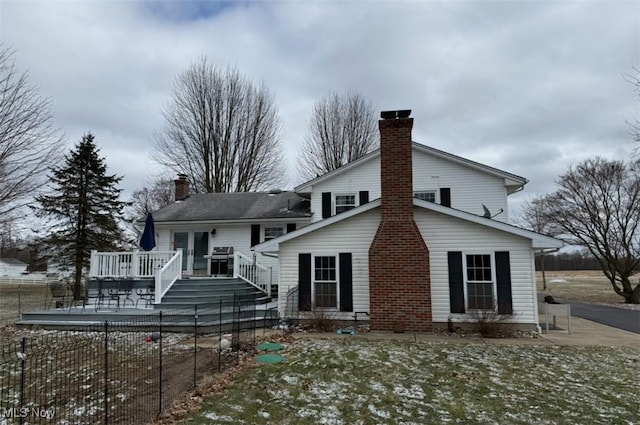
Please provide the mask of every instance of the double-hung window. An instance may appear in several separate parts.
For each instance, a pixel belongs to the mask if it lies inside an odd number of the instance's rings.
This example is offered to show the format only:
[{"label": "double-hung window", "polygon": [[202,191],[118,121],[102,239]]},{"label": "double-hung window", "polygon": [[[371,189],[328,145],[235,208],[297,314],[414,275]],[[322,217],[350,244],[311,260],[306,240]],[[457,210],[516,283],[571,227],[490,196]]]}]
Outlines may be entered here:
[{"label": "double-hung window", "polygon": [[275,226],[271,227],[265,227],[264,230],[264,241],[267,241],[283,235],[284,230],[283,227]]},{"label": "double-hung window", "polygon": [[432,190],[426,190],[424,191],[418,191],[414,192],[414,198],[416,198],[424,201],[436,203],[436,191]]},{"label": "double-hung window", "polygon": [[466,256],[466,278],[467,300],[467,307],[471,310],[492,310],[495,308],[494,301],[494,283],[492,265],[492,255],[486,254],[471,254]]},{"label": "double-hung window", "polygon": [[323,308],[337,308],[337,291],[336,256],[316,256],[314,259],[314,307]]},{"label": "double-hung window", "polygon": [[345,194],[341,195],[335,195],[335,214],[338,214],[347,211],[356,207],[356,199],[355,195],[351,194]]}]

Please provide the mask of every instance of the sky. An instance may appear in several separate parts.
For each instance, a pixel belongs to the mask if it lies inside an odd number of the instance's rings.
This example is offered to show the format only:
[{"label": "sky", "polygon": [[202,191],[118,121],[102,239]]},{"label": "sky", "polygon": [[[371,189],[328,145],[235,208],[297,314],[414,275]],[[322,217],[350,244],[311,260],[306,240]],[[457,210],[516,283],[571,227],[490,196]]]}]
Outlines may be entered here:
[{"label": "sky", "polygon": [[16,67],[29,73],[30,82],[52,101],[55,126],[60,128],[70,149],[88,132],[93,133],[111,172],[121,175],[124,199],[158,175],[168,175],[151,158],[153,135],[163,127],[162,108],[169,102],[173,79],[201,56],[222,67],[233,66],[257,84],[264,83],[273,93],[282,123],[289,189],[302,182],[296,171],[297,156],[314,103],[329,92],[355,91],[370,99],[376,110],[411,109],[414,120],[413,140],[530,179],[524,191],[510,197],[512,211],[531,196],[555,190],[555,180],[573,164],[597,156],[624,159],[636,153],[629,122],[640,118],[640,100],[625,76],[640,67],[640,1],[267,1],[240,2],[53,0],[48,1],[0,0],[0,40],[15,51]]}]

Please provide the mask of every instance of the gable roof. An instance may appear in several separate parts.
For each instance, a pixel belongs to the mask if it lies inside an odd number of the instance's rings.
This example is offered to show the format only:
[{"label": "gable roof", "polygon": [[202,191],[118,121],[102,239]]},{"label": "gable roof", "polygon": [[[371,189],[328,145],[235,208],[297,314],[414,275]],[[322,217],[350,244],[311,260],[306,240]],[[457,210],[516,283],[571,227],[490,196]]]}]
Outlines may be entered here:
[{"label": "gable roof", "polygon": [[153,216],[155,223],[183,221],[211,221],[220,220],[233,221],[287,218],[306,218],[311,216],[308,200],[293,192],[284,191],[279,193],[263,192],[244,192],[193,194],[181,201],[177,201],[154,212]]},{"label": "gable roof", "polygon": [[[426,201],[413,198],[413,204],[415,206],[473,223],[514,235],[532,240],[531,248],[536,249],[562,248],[564,244],[561,240],[531,231],[509,224],[497,221],[463,211]],[[381,203],[381,199],[377,199],[373,201],[348,211],[311,224],[285,234],[279,237],[262,243],[254,247],[256,252],[275,252],[279,251],[279,244],[331,225],[332,224],[380,207]]]},{"label": "gable roof", "polygon": [[[443,159],[505,179],[505,186],[511,186],[516,187],[510,193],[517,191],[529,181],[526,178],[495,168],[449,153],[412,141],[412,150],[431,155],[435,157]],[[315,184],[328,180],[362,164],[372,160],[380,156],[380,148],[356,160],[306,182],[301,184],[293,189],[297,192],[303,192],[307,191]]]},{"label": "gable roof", "polygon": [[5,258],[0,258],[0,263],[2,263],[6,265],[19,266],[27,266],[27,263],[24,262],[20,260],[14,258],[4,257]]}]

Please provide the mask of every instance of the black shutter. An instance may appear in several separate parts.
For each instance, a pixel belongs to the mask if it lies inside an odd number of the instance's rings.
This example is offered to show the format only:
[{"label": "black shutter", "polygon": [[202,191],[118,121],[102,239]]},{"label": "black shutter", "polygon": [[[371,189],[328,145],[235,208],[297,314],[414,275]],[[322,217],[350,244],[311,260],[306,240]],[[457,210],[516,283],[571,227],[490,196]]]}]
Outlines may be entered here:
[{"label": "black shutter", "polygon": [[499,314],[513,314],[512,299],[512,291],[510,267],[509,251],[495,252],[496,276],[497,289],[498,311]]},{"label": "black shutter", "polygon": [[340,311],[350,312],[353,311],[353,302],[352,279],[352,253],[340,253],[339,256],[340,302]]},{"label": "black shutter", "polygon": [[298,286],[299,290],[298,309],[300,311],[311,311],[312,302],[311,301],[311,254],[305,254],[299,253],[299,262],[298,266],[299,270]]},{"label": "black shutter", "polygon": [[296,230],[297,226],[296,223],[287,223],[286,226],[286,232],[288,233]]},{"label": "black shutter", "polygon": [[322,219],[327,218],[331,216],[331,203],[332,197],[331,192],[322,192]]},{"label": "black shutter", "polygon": [[359,194],[359,205],[363,205],[369,202],[369,191],[360,191]]},{"label": "black shutter", "polygon": [[449,281],[450,303],[450,313],[465,313],[464,290],[464,282],[462,260],[462,252],[448,252],[448,265]]},{"label": "black shutter", "polygon": [[260,225],[256,224],[252,224],[254,225],[251,225],[251,247],[252,247],[260,243]]},{"label": "black shutter", "polygon": [[440,188],[440,203],[442,206],[451,207],[451,189],[449,188]]}]

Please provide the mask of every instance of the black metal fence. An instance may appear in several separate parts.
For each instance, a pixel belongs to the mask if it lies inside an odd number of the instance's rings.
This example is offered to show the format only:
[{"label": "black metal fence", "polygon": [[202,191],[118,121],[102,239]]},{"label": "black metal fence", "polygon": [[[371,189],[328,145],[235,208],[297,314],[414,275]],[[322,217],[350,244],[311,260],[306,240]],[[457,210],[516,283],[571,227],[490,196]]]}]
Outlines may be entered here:
[{"label": "black metal fence", "polygon": [[255,345],[256,309],[255,298],[235,296],[189,310],[175,310],[140,316],[133,316],[88,327],[82,331],[52,331],[0,347],[0,424],[140,424],[154,420],[161,412],[165,411],[180,394],[194,388],[203,376],[222,370],[237,362],[242,352],[252,351]]}]

